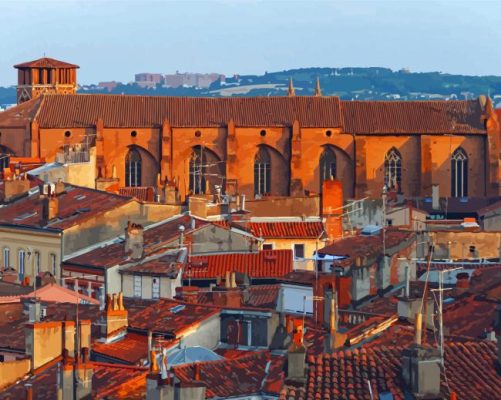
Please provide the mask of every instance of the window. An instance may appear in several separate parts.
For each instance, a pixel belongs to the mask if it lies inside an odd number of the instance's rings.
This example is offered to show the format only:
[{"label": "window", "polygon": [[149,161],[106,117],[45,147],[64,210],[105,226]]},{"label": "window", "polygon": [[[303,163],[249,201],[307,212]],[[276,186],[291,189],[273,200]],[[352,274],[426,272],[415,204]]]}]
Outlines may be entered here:
[{"label": "window", "polygon": [[50,254],[50,258],[51,272],[54,277],[58,276],[57,275],[57,270],[56,255],[54,254]]},{"label": "window", "polygon": [[10,249],[7,247],[6,246],[3,250],[3,261],[4,269],[6,269],[10,267]]},{"label": "window", "polygon": [[24,277],[25,269],[25,251],[21,249],[18,253],[19,260],[18,265],[18,271],[20,276],[23,277]]},{"label": "window", "polygon": [[194,194],[201,194],[205,193],[206,186],[205,171],[205,167],[206,161],[203,147],[197,145],[194,149],[190,158],[189,173],[189,185],[190,191]]},{"label": "window", "polygon": [[467,185],[468,181],[468,158],[465,151],[461,148],[459,148],[452,154],[451,167],[451,192],[452,197],[467,197],[468,193],[468,189]]},{"label": "window", "polygon": [[320,158],[320,182],[321,188],[324,181],[336,178],[336,158],[334,153],[332,149],[326,146]]},{"label": "window", "polygon": [[152,278],[152,298],[155,299],[159,299],[160,297],[160,278]]},{"label": "window", "polygon": [[389,190],[396,190],[397,192],[401,192],[401,172],[402,158],[400,154],[397,149],[393,148],[385,156],[384,168],[385,184]]},{"label": "window", "polygon": [[40,254],[37,250],[34,254],[35,272],[36,275],[39,275],[41,271],[40,256]]},{"label": "window", "polygon": [[304,259],[305,255],[305,251],[304,244],[294,244],[294,249],[293,247],[294,253],[294,258],[297,259]]},{"label": "window", "polygon": [[142,294],[142,280],[140,275],[134,275],[133,278],[133,285],[134,297],[141,298]]},{"label": "window", "polygon": [[126,181],[126,186],[132,186],[134,187],[141,186],[141,157],[139,151],[135,149],[131,149],[126,157],[125,173]]},{"label": "window", "polygon": [[263,244],[262,247],[263,250],[273,250],[273,244],[265,243],[267,244]]},{"label": "window", "polygon": [[260,196],[265,195],[270,193],[271,184],[270,180],[271,176],[271,164],[269,152],[263,147],[261,147],[258,152],[255,158],[254,167],[254,191],[256,196]]}]

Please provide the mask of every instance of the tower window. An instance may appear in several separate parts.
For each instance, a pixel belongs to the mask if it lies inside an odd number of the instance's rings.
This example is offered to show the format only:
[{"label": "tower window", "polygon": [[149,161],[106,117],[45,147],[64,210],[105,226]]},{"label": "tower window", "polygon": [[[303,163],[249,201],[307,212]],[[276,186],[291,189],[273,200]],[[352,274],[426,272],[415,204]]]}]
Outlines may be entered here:
[{"label": "tower window", "polygon": [[459,148],[452,154],[451,165],[451,191],[452,197],[464,197],[468,196],[468,158],[465,151],[461,148]]},{"label": "tower window", "polygon": [[397,149],[393,148],[385,155],[384,169],[385,183],[389,190],[395,190],[400,193],[401,191],[401,176],[402,162],[402,158],[400,154]]},{"label": "tower window", "polygon": [[206,161],[203,147],[197,145],[194,149],[190,158],[189,173],[189,183],[190,191],[194,194],[201,194],[205,193],[206,183],[205,175]]},{"label": "tower window", "polygon": [[261,130],[260,132],[260,136],[265,137],[267,132],[265,131],[267,130]]},{"label": "tower window", "polygon": [[125,164],[125,174],[126,186],[141,186],[141,157],[139,152],[135,149],[131,149],[126,157]]},{"label": "tower window", "polygon": [[331,130],[327,130],[325,134],[326,134],[327,137],[331,137],[332,135],[332,131]]},{"label": "tower window", "polygon": [[333,151],[330,147],[326,146],[320,158],[320,182],[321,188],[324,181],[336,178],[336,157]]},{"label": "tower window", "polygon": [[263,147],[261,147],[258,152],[255,158],[254,167],[254,189],[255,195],[265,195],[270,193],[271,185],[271,162],[269,152]]},{"label": "tower window", "polygon": [[64,136],[65,134],[65,137],[69,138],[71,136],[71,132],[69,131],[65,131]]},{"label": "tower window", "polygon": [[131,132],[131,137],[136,137],[137,135],[137,130],[136,132],[135,130]]}]

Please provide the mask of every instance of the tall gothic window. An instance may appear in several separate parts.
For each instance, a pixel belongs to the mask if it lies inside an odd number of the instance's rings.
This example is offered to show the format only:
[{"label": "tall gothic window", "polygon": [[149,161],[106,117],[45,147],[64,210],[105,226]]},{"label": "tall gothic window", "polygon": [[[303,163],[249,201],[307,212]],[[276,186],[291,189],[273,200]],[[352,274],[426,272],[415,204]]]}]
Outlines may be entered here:
[{"label": "tall gothic window", "polygon": [[206,158],[204,154],[204,149],[200,146],[196,146],[193,151],[190,159],[189,170],[189,185],[190,191],[194,194],[201,194],[205,193],[206,185],[205,173],[206,171]]},{"label": "tall gothic window", "polygon": [[451,187],[452,197],[464,197],[468,196],[468,158],[465,151],[461,148],[459,148],[452,154],[451,165]]},{"label": "tall gothic window", "polygon": [[271,183],[271,162],[269,152],[265,148],[261,147],[258,152],[255,158],[254,165],[254,189],[255,195],[264,195],[270,193]]},{"label": "tall gothic window", "polygon": [[139,151],[135,149],[131,149],[126,156],[125,167],[126,186],[141,186],[141,157]]},{"label": "tall gothic window", "polygon": [[323,152],[320,158],[320,183],[322,187],[323,181],[332,179],[336,178],[336,157],[334,153],[330,147],[326,147]]},{"label": "tall gothic window", "polygon": [[399,192],[401,191],[401,174],[402,158],[400,154],[397,149],[393,148],[386,154],[385,159],[384,169],[385,177],[385,183],[389,190],[395,190]]}]

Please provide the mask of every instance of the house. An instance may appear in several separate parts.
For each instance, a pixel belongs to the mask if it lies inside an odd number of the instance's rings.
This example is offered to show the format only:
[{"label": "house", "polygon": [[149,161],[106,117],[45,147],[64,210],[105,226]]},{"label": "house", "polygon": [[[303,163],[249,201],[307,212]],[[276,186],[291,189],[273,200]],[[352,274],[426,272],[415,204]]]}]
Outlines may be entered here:
[{"label": "house", "polygon": [[[146,299],[163,297],[172,298],[176,286],[180,286],[180,280],[187,252],[194,255],[210,253],[257,252],[258,240],[248,233],[222,226],[188,215],[178,215],[146,227],[133,223],[127,225],[124,235],[77,252],[65,259],[63,265],[65,280],[69,285],[75,285],[75,278],[86,287],[89,280],[94,291],[104,293],[124,291],[126,295]],[[185,252],[176,254],[176,250]]]},{"label": "house", "polygon": [[30,283],[43,273],[48,272],[57,279],[61,278],[60,263],[65,256],[88,246],[114,237],[119,234],[129,218],[136,217],[141,223],[150,224],[165,216],[166,209],[161,213],[157,210],[130,198],[96,190],[62,183],[32,186],[32,180],[24,177],[12,180],[4,180],[1,185],[5,193],[18,194],[0,209],[0,265],[4,271],[12,269],[18,274],[17,282],[21,282],[27,279]]},{"label": "house", "polygon": [[[313,256],[318,249],[324,246],[327,236],[322,221],[318,218],[308,220],[304,220],[300,218],[252,218],[248,223],[242,222],[241,226],[249,231],[256,237],[263,239],[261,247],[264,250],[272,250],[289,249],[293,251],[294,263],[294,269],[301,269],[314,270],[314,265]],[[238,226],[238,221],[232,225]]]}]

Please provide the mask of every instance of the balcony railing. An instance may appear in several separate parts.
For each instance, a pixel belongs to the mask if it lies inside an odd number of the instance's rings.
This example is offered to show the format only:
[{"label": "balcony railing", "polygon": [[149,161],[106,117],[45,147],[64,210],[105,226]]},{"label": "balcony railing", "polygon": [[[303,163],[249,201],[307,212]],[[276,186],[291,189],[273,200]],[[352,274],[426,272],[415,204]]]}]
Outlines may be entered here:
[{"label": "balcony railing", "polygon": [[64,151],[60,151],[56,156],[56,161],[59,163],[65,164],[82,163],[89,162],[90,158],[90,153],[88,149],[83,150],[79,150],[65,149]]}]

